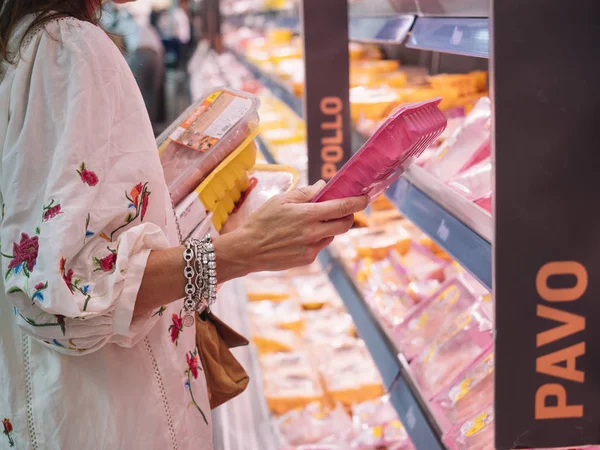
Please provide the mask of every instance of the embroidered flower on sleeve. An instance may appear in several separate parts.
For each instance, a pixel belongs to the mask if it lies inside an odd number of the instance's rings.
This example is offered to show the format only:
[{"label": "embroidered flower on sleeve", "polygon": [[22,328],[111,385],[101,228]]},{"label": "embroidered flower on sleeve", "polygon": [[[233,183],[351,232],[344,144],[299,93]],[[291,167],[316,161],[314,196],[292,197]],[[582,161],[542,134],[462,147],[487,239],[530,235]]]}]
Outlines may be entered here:
[{"label": "embroidered flower on sleeve", "polygon": [[85,240],[94,235],[95,233],[89,230],[90,220],[91,220],[91,216],[88,212],[88,214],[86,218],[85,237],[84,241]]},{"label": "embroidered flower on sleeve", "polygon": [[88,185],[92,187],[98,185],[99,179],[95,172],[87,170],[84,162],[82,162],[80,167],[77,171],[83,183]]},{"label": "embroidered flower on sleeve", "polygon": [[133,211],[128,212],[123,224],[111,232],[109,240],[114,242],[114,235],[119,231],[130,224],[139,217],[142,223],[145,217],[149,203],[149,197],[152,193],[148,188],[148,183],[142,183],[140,182],[133,187],[130,192],[124,194],[129,202],[128,209]]},{"label": "embroidered flower on sleeve", "polygon": [[73,269],[66,269],[66,265],[67,261],[64,257],[61,257],[59,265],[59,272],[70,291],[72,295],[75,295],[75,292],[79,292],[86,297],[83,307],[83,311],[86,311],[88,304],[92,297],[89,293],[90,287],[89,285],[82,285],[82,281],[80,278],[76,278]]},{"label": "embroidered flower on sleeve", "polygon": [[5,275],[5,279],[8,279],[13,273],[18,274],[22,269],[27,278],[33,270],[36,264],[39,248],[38,236],[30,237],[27,233],[22,233],[20,243],[13,243],[13,255],[2,254],[2,256],[12,259],[11,260],[8,265],[8,269]]},{"label": "embroidered flower on sleeve", "polygon": [[11,422],[8,418],[4,418],[2,422],[3,426],[3,434],[7,437],[9,444],[10,447],[14,447],[15,445],[13,438],[12,439],[13,427]]},{"label": "embroidered flower on sleeve", "polygon": [[110,272],[114,269],[117,259],[117,252],[109,247],[108,246],[109,254],[103,258],[94,257],[93,260],[95,268],[95,272],[101,271],[102,272]]},{"label": "embroidered flower on sleeve", "polygon": [[36,284],[34,288],[34,292],[31,298],[34,300],[44,301],[44,296],[43,291],[47,289],[48,287],[48,282],[43,283],[41,282],[37,284]]},{"label": "embroidered flower on sleeve", "polygon": [[185,385],[189,392],[191,398],[190,405],[194,405],[201,415],[206,424],[208,425],[208,421],[204,413],[196,401],[193,394],[192,385],[192,378],[197,379],[200,370],[202,370],[199,364],[198,351],[197,348],[192,352],[186,353],[186,360],[188,368],[184,372],[187,378]]},{"label": "embroidered flower on sleeve", "polygon": [[178,345],[178,339],[180,334],[183,329],[183,319],[180,314],[173,313],[172,318],[172,323],[168,330],[170,334],[172,342]]},{"label": "embroidered flower on sleeve", "polygon": [[46,222],[50,220],[58,215],[63,213],[60,203],[54,204],[54,198],[48,205],[44,206],[43,211],[44,209],[43,218],[43,222]]}]

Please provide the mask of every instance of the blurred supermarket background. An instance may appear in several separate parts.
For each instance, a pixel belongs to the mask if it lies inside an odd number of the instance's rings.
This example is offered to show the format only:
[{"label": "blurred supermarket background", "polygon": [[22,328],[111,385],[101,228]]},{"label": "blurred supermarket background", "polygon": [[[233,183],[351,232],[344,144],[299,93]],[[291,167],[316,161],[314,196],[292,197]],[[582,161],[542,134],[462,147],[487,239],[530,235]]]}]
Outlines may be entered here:
[{"label": "blurred supermarket background", "polygon": [[[286,272],[253,275],[239,285],[227,287],[228,305],[216,310],[227,322],[252,338],[252,346],[236,353],[252,377],[251,385],[242,396],[215,410],[215,449],[395,450],[494,449],[494,300],[492,296],[492,217],[491,104],[488,91],[488,63],[490,40],[488,2],[471,0],[422,2],[432,9],[412,14],[412,0],[349,0],[349,94],[353,149],[361,147],[398,105],[437,98],[449,124],[443,134],[422,155],[399,182],[356,218],[355,228],[339,239],[311,266]],[[293,168],[300,186],[308,183],[309,154],[302,96],[306,94],[301,5],[295,0],[141,0],[122,7],[106,3],[103,24],[110,31],[122,37],[125,53],[142,91],[157,135],[193,102],[224,86],[260,97],[259,164],[275,163]]]}]

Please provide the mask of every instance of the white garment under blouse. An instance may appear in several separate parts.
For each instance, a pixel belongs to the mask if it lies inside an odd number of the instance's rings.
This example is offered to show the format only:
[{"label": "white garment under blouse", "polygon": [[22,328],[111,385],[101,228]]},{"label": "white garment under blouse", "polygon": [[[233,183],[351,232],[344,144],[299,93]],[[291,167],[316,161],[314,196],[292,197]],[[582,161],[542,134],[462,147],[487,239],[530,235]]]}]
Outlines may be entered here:
[{"label": "white garment under blouse", "polygon": [[[133,309],[150,251],[177,244],[176,228],[151,127],[139,89],[123,57],[103,31],[96,26],[69,18],[54,20],[27,36],[17,64],[0,66],[0,193],[2,202],[0,308],[0,449],[39,450],[73,450],[212,449],[210,413],[204,377],[195,345],[195,329],[181,327],[181,301],[142,317],[133,318]],[[13,50],[32,17],[20,25],[11,42]]]}]

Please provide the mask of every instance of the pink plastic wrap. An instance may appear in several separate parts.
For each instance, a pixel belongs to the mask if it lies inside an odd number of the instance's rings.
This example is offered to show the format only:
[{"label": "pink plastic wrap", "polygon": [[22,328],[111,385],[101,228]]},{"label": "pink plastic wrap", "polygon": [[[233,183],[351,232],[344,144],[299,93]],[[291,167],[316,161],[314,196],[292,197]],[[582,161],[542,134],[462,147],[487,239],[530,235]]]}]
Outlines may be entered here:
[{"label": "pink plastic wrap", "polygon": [[449,180],[449,186],[461,193],[466,199],[473,201],[480,198],[490,196],[492,192],[492,169],[491,158],[488,157],[463,172],[458,174]]},{"label": "pink plastic wrap", "polygon": [[389,448],[392,446],[398,450],[412,448],[412,444],[408,435],[387,395],[376,399],[357,404],[352,407],[352,412],[354,428],[354,437],[351,443],[351,449],[361,449],[369,450],[375,448],[385,447]]},{"label": "pink plastic wrap", "polygon": [[444,436],[444,442],[450,450],[494,450],[494,410],[493,405],[490,405],[475,414],[466,421],[458,425]]},{"label": "pink plastic wrap", "polygon": [[256,129],[259,121],[257,111],[259,104],[258,98],[250,94],[224,89],[220,89],[205,99],[196,103],[179,117],[170,128],[157,139],[160,157],[166,181],[173,201],[176,205],[195,189],[210,172],[214,169]]},{"label": "pink plastic wrap", "polygon": [[478,101],[473,109],[467,116],[463,123],[454,133],[439,149],[435,157],[427,164],[426,169],[444,181],[448,181],[454,176],[490,156],[491,118],[491,106],[489,98],[485,97]]},{"label": "pink plastic wrap", "polygon": [[406,318],[402,324],[393,330],[400,349],[409,361],[424,350],[426,346],[434,341],[435,336],[453,322],[457,316],[468,309],[477,300],[471,291],[458,279],[453,279],[443,284],[437,292],[428,299],[420,303],[410,315]]},{"label": "pink plastic wrap", "polygon": [[399,289],[399,290],[388,292],[380,290],[366,294],[365,298],[371,307],[377,314],[382,322],[390,328],[396,327],[402,323],[412,310],[416,307],[416,303],[413,297],[405,290]]},{"label": "pink plastic wrap", "polygon": [[414,281],[436,280],[440,282],[444,281],[444,268],[448,263],[440,258],[436,257],[430,250],[412,241],[409,251],[403,256],[399,257],[399,262],[404,269],[409,280]]},{"label": "pink plastic wrap", "polygon": [[320,403],[312,403],[303,409],[290,411],[279,418],[276,423],[284,444],[288,446],[293,445],[311,445],[305,448],[328,448],[322,445],[344,443],[349,436],[351,436],[353,424],[351,418],[343,407],[338,403],[335,408],[329,410],[323,410]]},{"label": "pink plastic wrap", "polygon": [[493,349],[489,349],[453,381],[448,388],[434,397],[431,402],[432,407],[444,431],[448,431],[456,425],[462,423],[478,411],[493,402],[494,370],[494,354]]},{"label": "pink plastic wrap", "polygon": [[492,323],[482,314],[478,304],[460,314],[431,341],[418,356],[411,361],[410,366],[413,376],[426,398],[430,399],[441,391],[450,382],[485,352],[490,348],[493,342],[492,333]]},{"label": "pink plastic wrap", "polygon": [[397,108],[373,135],[362,147],[335,175],[324,189],[317,195],[313,201],[318,202],[334,199],[365,195],[372,201],[403,173],[408,166],[441,134],[446,125],[446,117],[437,109],[441,99],[435,99],[426,102],[402,105]]},{"label": "pink plastic wrap", "polygon": [[475,204],[476,204],[487,211],[491,213],[492,203],[492,196],[490,193],[490,195],[479,198],[475,200]]}]

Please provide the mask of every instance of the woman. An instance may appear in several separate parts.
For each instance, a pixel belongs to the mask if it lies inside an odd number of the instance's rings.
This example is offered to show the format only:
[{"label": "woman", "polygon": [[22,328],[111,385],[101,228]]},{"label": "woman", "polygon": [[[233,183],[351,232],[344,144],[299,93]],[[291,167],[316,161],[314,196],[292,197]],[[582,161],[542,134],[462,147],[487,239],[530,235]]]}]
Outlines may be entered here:
[{"label": "woman", "polygon": [[[1,0],[0,21],[0,195],[2,200],[0,315],[0,390],[1,449],[211,449],[210,410],[196,347],[194,328],[182,326],[182,299],[185,287],[183,246],[178,245],[176,227],[151,128],[139,89],[120,53],[101,29],[93,24],[100,0]],[[273,199],[236,231],[213,240],[219,283],[260,270],[280,270],[307,263],[338,234],[345,232],[352,225],[352,214],[367,207],[364,197],[311,205],[308,201],[324,186],[319,184]]]}]

